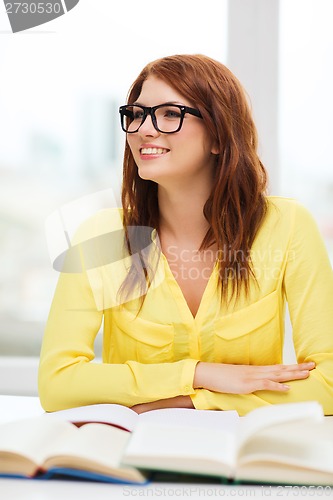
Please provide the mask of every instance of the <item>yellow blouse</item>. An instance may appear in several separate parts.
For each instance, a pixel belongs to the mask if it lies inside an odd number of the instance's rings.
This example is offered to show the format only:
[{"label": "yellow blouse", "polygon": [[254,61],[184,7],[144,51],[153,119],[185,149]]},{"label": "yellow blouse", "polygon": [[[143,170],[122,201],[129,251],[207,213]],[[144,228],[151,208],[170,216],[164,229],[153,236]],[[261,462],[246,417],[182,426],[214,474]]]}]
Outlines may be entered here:
[{"label": "yellow blouse", "polygon": [[[124,277],[124,270],[119,271],[119,261],[111,264],[107,263],[80,273],[61,272],[49,316],[42,347],[39,372],[39,391],[41,402],[45,410],[52,411],[70,407],[98,403],[116,403],[128,406],[181,395],[189,395],[197,409],[235,409],[242,415],[258,406],[294,401],[317,400],[322,404],[326,414],[333,414],[333,273],[324,244],[313,219],[306,209],[293,200],[279,197],[268,197],[268,212],[251,249],[251,256],[258,283],[251,282],[249,296],[242,295],[228,307],[221,301],[217,289],[217,268],[213,270],[202,298],[197,314],[193,317],[164,256],[159,260],[155,285],[150,287],[138,315],[138,298],[119,306],[116,298],[118,288]],[[246,395],[233,395],[192,388],[195,366],[199,360],[208,362],[261,365],[282,363],[284,335],[284,313],[287,300],[293,331],[293,339],[298,362],[313,361],[317,364],[307,380],[288,382],[291,388],[287,393],[260,391]],[[121,217],[116,209],[98,212],[76,239],[82,241],[89,235],[94,236],[121,228]],[[104,319],[103,363],[94,363],[94,341]]]}]

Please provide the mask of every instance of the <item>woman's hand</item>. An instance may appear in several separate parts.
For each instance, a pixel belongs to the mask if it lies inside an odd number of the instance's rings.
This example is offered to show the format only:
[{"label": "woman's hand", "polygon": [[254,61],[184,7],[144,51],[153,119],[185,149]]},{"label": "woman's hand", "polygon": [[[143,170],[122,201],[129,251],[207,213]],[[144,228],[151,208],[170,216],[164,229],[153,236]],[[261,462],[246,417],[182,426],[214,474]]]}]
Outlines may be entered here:
[{"label": "woman's hand", "polygon": [[314,362],[289,365],[270,365],[266,366],[244,365],[237,365],[214,363],[199,362],[196,367],[193,385],[194,389],[207,389],[214,392],[238,394],[247,394],[262,390],[285,392],[289,390],[289,386],[284,383],[288,381],[299,380],[307,378],[310,372],[315,366]]}]

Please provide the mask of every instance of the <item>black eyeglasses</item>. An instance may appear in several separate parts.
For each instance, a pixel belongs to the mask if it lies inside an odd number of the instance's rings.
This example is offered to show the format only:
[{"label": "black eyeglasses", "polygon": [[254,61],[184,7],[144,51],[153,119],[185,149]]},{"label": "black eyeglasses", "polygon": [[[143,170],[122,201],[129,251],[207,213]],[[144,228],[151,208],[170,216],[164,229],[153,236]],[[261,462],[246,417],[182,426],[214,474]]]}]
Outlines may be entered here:
[{"label": "black eyeglasses", "polygon": [[178,132],[182,126],[185,114],[187,113],[202,119],[201,112],[197,109],[186,106],[174,104],[160,104],[160,105],[149,107],[138,105],[125,105],[120,107],[119,110],[122,130],[127,133],[133,133],[137,132],[146,119],[149,114],[151,117],[154,128],[159,132],[169,134]]}]

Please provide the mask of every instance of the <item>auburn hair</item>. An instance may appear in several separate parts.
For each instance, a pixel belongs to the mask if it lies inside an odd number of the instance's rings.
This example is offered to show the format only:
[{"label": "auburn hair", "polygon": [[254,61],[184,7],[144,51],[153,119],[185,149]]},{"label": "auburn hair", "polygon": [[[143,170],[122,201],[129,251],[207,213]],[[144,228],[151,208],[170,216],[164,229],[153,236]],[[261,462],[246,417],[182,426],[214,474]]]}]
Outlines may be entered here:
[{"label": "auburn hair", "polygon": [[[221,63],[204,55],[175,55],[161,58],[146,65],[133,84],[128,94],[127,104],[132,104],[138,99],[144,82],[148,77],[153,76],[165,82],[175,89],[195,107],[201,112],[204,124],[218,148],[219,153],[216,157],[215,176],[211,193],[204,206],[204,215],[209,224],[209,228],[202,242],[200,250],[204,250],[215,244],[218,249],[218,258],[219,280],[223,297],[238,295],[243,285],[247,294],[251,275],[255,279],[254,271],[251,266],[250,251],[253,241],[266,213],[266,203],[265,192],[267,184],[267,173],[257,154],[257,134],[246,95],[239,81],[228,68]],[[122,194],[122,203],[124,211],[124,227],[135,226],[149,226],[159,231],[158,185],[153,181],[141,179],[138,174],[138,169],[128,144],[126,143],[124,155]],[[131,273],[127,286],[133,280],[133,273]],[[136,250],[133,246],[129,250],[133,255]],[[147,271],[144,278],[147,280]]]}]

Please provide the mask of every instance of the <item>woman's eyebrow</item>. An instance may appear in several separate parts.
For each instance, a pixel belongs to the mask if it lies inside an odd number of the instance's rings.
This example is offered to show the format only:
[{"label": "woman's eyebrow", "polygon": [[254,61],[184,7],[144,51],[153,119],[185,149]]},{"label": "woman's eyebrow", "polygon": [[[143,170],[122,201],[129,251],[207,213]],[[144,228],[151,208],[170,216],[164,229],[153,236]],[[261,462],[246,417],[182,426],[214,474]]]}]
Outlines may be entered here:
[{"label": "woman's eyebrow", "polygon": [[[160,104],[157,105],[179,105],[184,106],[184,104],[180,102],[176,101],[166,101],[168,102],[164,102]],[[142,103],[138,101],[136,101],[131,105],[136,105],[145,107],[146,106]]]}]

